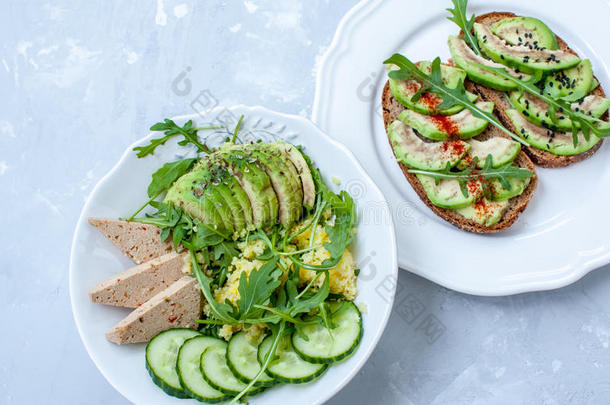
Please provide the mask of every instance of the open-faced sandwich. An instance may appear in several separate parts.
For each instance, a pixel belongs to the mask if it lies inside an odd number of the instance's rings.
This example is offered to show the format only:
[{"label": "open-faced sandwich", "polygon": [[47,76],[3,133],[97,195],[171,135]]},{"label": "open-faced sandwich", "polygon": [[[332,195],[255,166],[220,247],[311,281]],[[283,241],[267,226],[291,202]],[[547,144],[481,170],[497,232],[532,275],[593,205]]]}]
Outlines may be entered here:
[{"label": "open-faced sandwich", "polygon": [[609,135],[608,110],[610,103],[594,74],[590,60],[581,58],[543,22],[533,17],[518,16],[508,12],[491,12],[467,20],[465,16],[466,2],[454,0],[453,21],[460,22],[461,34],[449,37],[449,48],[454,63],[466,72],[469,80],[476,83],[475,87],[485,100],[492,101],[496,106],[496,112],[505,126],[528,142],[524,149],[536,165],[549,168],[563,167],[585,159],[595,153],[602,144],[602,138]]},{"label": "open-faced sandwich", "polygon": [[511,13],[490,13],[468,19],[466,15],[467,0],[453,0],[450,19],[462,29],[459,35],[450,37],[448,41],[451,58],[443,65],[438,58],[432,62],[413,63],[403,55],[395,54],[386,61],[389,79],[382,93],[383,116],[387,134],[395,156],[405,176],[422,200],[439,216],[461,229],[479,233],[489,233],[505,230],[513,224],[533,196],[537,181],[534,164],[546,167],[563,167],[587,158],[600,148],[603,137],[610,135],[610,125],[607,112],[610,104],[593,73],[591,62],[580,58],[540,20],[530,17],[518,17]]},{"label": "open-faced sandwich", "polygon": [[[147,156],[173,136],[185,136],[179,144],[197,147],[198,156],[167,163],[154,173],[148,191],[150,200],[130,217],[122,220],[92,218],[88,220],[138,265],[99,283],[89,292],[92,302],[134,309],[107,333],[107,340],[119,344],[148,342],[145,350],[146,366],[154,382],[170,395],[207,402],[234,401],[256,394],[276,384],[309,382],[322,375],[332,364],[349,356],[358,348],[362,334],[362,316],[354,301],[357,294],[357,268],[350,247],[356,235],[355,203],[347,192],[334,193],[327,186],[307,155],[299,148],[285,142],[236,144],[238,125],[231,141],[213,150],[200,141],[191,121],[180,127],[169,119],[150,128],[165,131],[165,136],[135,149],[140,157]],[[145,216],[136,217],[144,209]]]},{"label": "open-faced sandwich", "polygon": [[482,100],[470,83],[465,81],[466,73],[458,68],[447,64],[443,65],[438,58],[431,62],[421,62],[414,64],[402,55],[396,54],[385,62],[389,67],[389,79],[384,88],[382,101],[384,122],[389,140],[398,163],[407,179],[422,200],[439,216],[457,227],[471,232],[488,233],[501,231],[511,226],[530,201],[536,187],[535,167],[526,154],[521,151],[521,143],[507,135],[493,115],[494,103]]}]

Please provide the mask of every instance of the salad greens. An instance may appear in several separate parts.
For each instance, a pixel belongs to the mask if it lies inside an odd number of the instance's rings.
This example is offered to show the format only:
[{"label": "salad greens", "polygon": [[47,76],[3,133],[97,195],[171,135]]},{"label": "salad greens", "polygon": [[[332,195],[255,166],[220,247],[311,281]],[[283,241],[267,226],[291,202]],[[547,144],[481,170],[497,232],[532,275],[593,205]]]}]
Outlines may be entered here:
[{"label": "salad greens", "polygon": [[206,144],[200,142],[197,134],[199,130],[203,130],[220,129],[224,127],[220,126],[213,126],[197,127],[193,128],[193,124],[192,120],[187,121],[182,127],[177,125],[174,121],[166,118],[163,122],[159,122],[150,127],[150,131],[163,131],[165,135],[163,137],[152,139],[148,145],[135,147],[133,150],[137,152],[137,157],[140,158],[153,154],[157,147],[165,144],[170,139],[176,136],[181,135],[185,138],[178,143],[181,146],[185,146],[189,144],[193,144],[197,148],[197,152],[203,152],[208,153],[209,149]]},{"label": "salad greens", "polygon": [[454,9],[449,8],[445,9],[453,15],[447,18],[459,26],[464,34],[464,39],[467,43],[477,55],[481,54],[476,37],[473,34],[473,28],[475,21],[475,15],[473,14],[470,19],[467,18],[466,13],[468,0],[452,0],[454,7]]}]

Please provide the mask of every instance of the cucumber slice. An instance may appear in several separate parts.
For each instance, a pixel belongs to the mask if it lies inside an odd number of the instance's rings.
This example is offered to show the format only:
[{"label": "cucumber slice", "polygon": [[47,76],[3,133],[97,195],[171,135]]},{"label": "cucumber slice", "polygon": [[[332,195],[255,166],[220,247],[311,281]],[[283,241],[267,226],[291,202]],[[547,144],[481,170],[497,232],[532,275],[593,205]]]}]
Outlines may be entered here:
[{"label": "cucumber slice", "polygon": [[340,304],[335,304],[331,307],[331,311],[341,311],[332,320],[336,327],[330,331],[323,325],[319,324],[305,326],[300,330],[309,340],[305,340],[302,334],[296,332],[292,336],[292,344],[296,352],[304,359],[312,363],[332,363],[343,359],[351,355],[356,349],[361,341],[362,333],[362,322],[360,312],[354,303],[350,302],[345,302]]},{"label": "cucumber slice", "polygon": [[[290,335],[286,335],[281,338],[276,351],[274,360],[272,360],[266,371],[270,375],[274,377],[279,381],[287,383],[296,384],[309,382],[314,380],[323,374],[328,369],[328,364],[316,364],[305,361],[295,352],[292,346]],[[261,365],[264,363],[265,358],[271,347],[273,338],[272,336],[267,336],[259,346],[258,353],[258,360]]]},{"label": "cucumber slice", "polygon": [[146,367],[154,383],[164,390],[167,394],[180,398],[191,398],[183,389],[179,379],[176,367],[178,353],[180,348],[185,341],[196,336],[200,336],[200,333],[191,329],[182,328],[168,330],[160,333],[153,338],[146,346]]},{"label": "cucumber slice", "polygon": [[[259,372],[261,367],[257,359],[258,346],[248,341],[247,336],[247,332],[242,331],[232,336],[228,344],[226,356],[227,356],[227,364],[229,368],[238,379],[244,383],[248,384]],[[276,381],[265,372],[253,386],[273,386]]]},{"label": "cucumber slice", "polygon": [[201,355],[210,346],[218,343],[218,339],[208,336],[196,336],[185,341],[178,352],[177,363],[176,367],[180,383],[184,391],[191,397],[202,402],[211,403],[221,402],[230,399],[230,396],[211,387],[203,378],[200,367]]},{"label": "cucumber slice", "polygon": [[[224,340],[217,339],[218,343],[210,346],[205,350],[201,356],[201,362],[200,366],[203,377],[207,383],[215,389],[229,395],[235,396],[245,389],[247,385],[236,378],[227,365],[226,354],[227,344]],[[250,390],[249,396],[263,391],[266,387],[257,387]]]}]

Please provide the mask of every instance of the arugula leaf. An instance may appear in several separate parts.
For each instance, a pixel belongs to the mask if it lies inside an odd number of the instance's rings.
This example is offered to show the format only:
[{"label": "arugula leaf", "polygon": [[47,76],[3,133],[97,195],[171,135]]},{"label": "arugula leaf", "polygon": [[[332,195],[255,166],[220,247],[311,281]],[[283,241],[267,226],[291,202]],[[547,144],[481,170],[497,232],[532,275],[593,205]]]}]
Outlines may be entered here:
[{"label": "arugula leaf", "polygon": [[330,242],[324,243],[324,246],[331,256],[322,263],[322,266],[334,266],[339,263],[345,251],[352,241],[354,237],[352,229],[356,221],[356,211],[354,202],[350,195],[345,191],[341,191],[339,195],[333,193],[329,193],[327,201],[332,208],[335,216],[334,224],[325,228],[326,232],[329,236]]},{"label": "arugula leaf", "polygon": [[191,168],[197,159],[193,158],[194,159],[185,159],[165,164],[152,175],[152,180],[148,187],[147,192],[149,199],[132,214],[127,220],[132,221],[141,211],[155,200],[162,193],[171,187],[174,182]]},{"label": "arugula leaf", "polygon": [[202,152],[209,153],[210,151],[207,145],[200,143],[197,134],[199,130],[217,129],[224,128],[221,126],[210,126],[193,128],[193,124],[192,120],[187,121],[182,127],[178,126],[174,121],[166,118],[163,122],[158,122],[150,127],[150,131],[163,131],[165,135],[164,137],[152,139],[149,144],[142,146],[134,147],[133,150],[137,152],[137,157],[140,158],[153,154],[157,147],[165,144],[170,139],[181,134],[185,138],[177,143],[181,146],[184,146],[190,143],[196,146],[198,152]]},{"label": "arugula leaf", "polygon": [[246,319],[250,317],[259,317],[263,311],[255,307],[257,305],[262,305],[268,302],[272,293],[280,286],[279,276],[283,273],[277,265],[277,258],[268,261],[257,270],[253,269],[248,276],[245,271],[241,273],[238,289],[240,298],[237,301],[238,314],[235,318],[242,319]]},{"label": "arugula leaf", "polygon": [[219,267],[228,268],[232,261],[233,257],[238,256],[239,253],[235,247],[236,243],[232,241],[225,240],[213,246],[212,245],[212,249],[214,260],[214,264]]},{"label": "arugula leaf", "polygon": [[163,230],[165,228],[172,228],[176,226],[180,220],[182,216],[181,210],[172,205],[154,201],[149,204],[157,209],[157,212],[152,215],[148,215],[143,218],[136,218],[130,219],[130,221],[157,226]]},{"label": "arugula leaf", "polygon": [[453,171],[449,165],[444,169],[440,171],[432,171],[411,169],[409,172],[415,174],[422,174],[434,178],[437,184],[443,179],[456,180],[459,184],[464,197],[468,197],[468,193],[467,186],[469,182],[476,181],[481,181],[486,197],[489,197],[489,188],[488,186],[489,180],[498,179],[504,188],[509,191],[512,188],[508,178],[518,178],[523,179],[533,177],[533,173],[527,169],[515,166],[510,162],[497,168],[493,168],[492,163],[493,159],[490,153],[486,158],[483,168],[479,170],[474,169],[478,160],[477,157],[473,158],[473,166],[460,171]]},{"label": "arugula leaf", "polygon": [[546,94],[534,84],[540,80],[539,75],[528,80],[521,80],[507,73],[505,68],[487,66],[480,64],[475,65],[492,72],[515,83],[520,91],[529,93],[546,102],[549,108],[549,116],[554,124],[557,122],[556,111],[560,111],[570,118],[572,125],[572,130],[574,146],[578,145],[578,134],[579,128],[576,123],[580,124],[580,129],[583,133],[584,137],[588,142],[590,132],[601,138],[610,136],[610,126],[607,122],[581,112],[573,111],[569,103],[562,100],[556,100]]},{"label": "arugula leaf", "polygon": [[231,143],[235,143],[236,139],[237,139],[237,135],[241,127],[243,119],[244,119],[244,115],[242,114],[239,119],[234,130],[233,137],[232,135]]},{"label": "arugula leaf", "polygon": [[405,80],[414,79],[420,82],[429,91],[439,95],[443,100],[441,104],[437,106],[437,109],[446,109],[458,105],[462,106],[470,110],[475,117],[484,119],[517,141],[529,147],[529,143],[507,129],[501,123],[494,115],[483,110],[470,101],[467,97],[463,81],[460,81],[455,88],[450,88],[445,85],[441,78],[440,58],[437,57],[432,64],[432,70],[430,76],[423,72],[405,56],[398,54],[394,54],[383,63],[386,64],[393,64],[399,67],[399,70],[394,70],[389,73],[390,78],[396,80]]},{"label": "arugula leaf", "polygon": [[160,195],[162,192],[167,190],[175,181],[189,170],[197,160],[196,158],[191,158],[168,163],[165,164],[152,175],[152,180],[147,190],[148,196],[152,198]]},{"label": "arugula leaf", "polygon": [[199,250],[209,246],[213,246],[218,244],[229,238],[228,235],[226,235],[221,232],[213,227],[206,225],[199,220],[194,218],[195,229],[194,233],[189,241],[195,250]]},{"label": "arugula leaf", "polygon": [[192,249],[190,253],[193,271],[196,277],[208,304],[215,318],[227,324],[235,324],[239,322],[231,315],[233,311],[233,307],[226,303],[220,303],[215,300],[211,288],[211,281],[204,273],[200,267],[195,254]]},{"label": "arugula leaf", "polygon": [[129,218],[130,221],[157,226],[161,229],[161,239],[164,240],[172,233],[172,239],[175,247],[182,245],[196,251],[212,246],[216,245],[226,240],[229,236],[211,226],[205,224],[196,218],[194,219],[173,204],[169,204],[153,201],[149,203],[158,210],[154,214],[142,218]]},{"label": "arugula leaf", "polygon": [[[327,271],[326,273],[322,285],[316,292],[307,292],[299,296],[298,294],[290,298],[291,307],[289,313],[293,316],[306,313],[322,304],[328,297],[330,291],[329,284],[329,276]],[[296,291],[296,288],[289,294],[293,295]],[[298,277],[298,271],[297,273],[297,279]],[[287,287],[287,289],[292,287]]]},{"label": "arugula leaf", "polygon": [[445,9],[453,15],[447,18],[458,25],[464,34],[464,39],[478,56],[481,54],[476,37],[472,34],[473,26],[475,22],[475,15],[473,14],[470,19],[467,18],[466,13],[468,0],[452,0],[454,7],[454,9],[449,8]]},{"label": "arugula leaf", "polygon": [[[326,199],[317,204],[325,204],[330,206],[335,217],[333,225],[328,225],[324,228],[331,242],[326,242],[322,245],[329,251],[331,257],[326,259],[319,265],[314,265],[305,263],[301,260],[293,255],[288,255],[293,264],[306,269],[317,271],[322,271],[329,270],[336,266],[340,261],[344,252],[353,240],[352,229],[356,222],[356,211],[354,203],[351,197],[347,192],[343,191],[338,195],[327,190]],[[311,233],[316,232],[312,228]]]}]

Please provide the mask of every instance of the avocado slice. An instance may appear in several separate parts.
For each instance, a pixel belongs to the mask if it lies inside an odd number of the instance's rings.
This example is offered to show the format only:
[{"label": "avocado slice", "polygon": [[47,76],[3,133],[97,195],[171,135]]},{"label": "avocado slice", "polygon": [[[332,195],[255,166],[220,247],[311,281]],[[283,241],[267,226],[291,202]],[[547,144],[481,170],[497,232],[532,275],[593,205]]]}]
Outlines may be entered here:
[{"label": "avocado slice", "polygon": [[552,30],[544,23],[540,20],[532,17],[527,17],[520,16],[516,17],[505,18],[493,24],[490,28],[493,33],[499,37],[505,40],[508,44],[516,46],[525,46],[531,49],[546,49],[555,50],[559,48],[557,40]]},{"label": "avocado slice", "polygon": [[[572,130],[572,121],[566,114],[560,111],[556,111],[557,123],[552,123],[548,113],[548,104],[539,98],[528,93],[521,94],[519,91],[512,91],[507,96],[510,104],[531,122],[536,125],[555,130],[568,132]],[[596,95],[590,95],[581,99],[577,102],[571,104],[572,110],[582,112],[597,118],[601,117],[610,107],[610,100]]]},{"label": "avocado slice", "polygon": [[592,83],[590,88],[589,89],[589,93],[596,89],[599,85],[600,84],[598,80],[594,77],[593,78]]},{"label": "avocado slice", "polygon": [[529,121],[524,117],[515,109],[507,109],[506,113],[517,130],[517,134],[527,140],[533,146],[540,149],[546,150],[555,155],[575,155],[586,151],[590,149],[601,140],[592,133],[587,141],[582,132],[578,132],[578,142],[575,148],[573,142],[572,133],[564,132],[556,132],[537,126]]},{"label": "avocado slice", "polygon": [[257,144],[241,145],[241,150],[247,153],[250,152],[252,157],[257,158],[270,180],[278,202],[278,214],[279,220],[282,225],[288,225],[295,222],[301,217],[303,209],[303,199],[301,183],[295,168],[290,162],[285,160],[285,155],[280,151],[274,148],[270,148],[265,144]]},{"label": "avocado slice", "polygon": [[588,94],[593,84],[593,72],[590,60],[586,59],[580,62],[577,66],[551,74],[545,80],[543,86],[543,91],[548,95],[554,99],[562,99],[570,102],[578,100],[582,98]]},{"label": "avocado slice", "polygon": [[508,181],[511,186],[509,190],[503,187],[502,183],[497,179],[492,179],[489,184],[493,201],[504,201],[516,196],[521,195],[530,182],[530,178],[524,178],[526,179],[510,177]]},{"label": "avocado slice", "polygon": [[[422,84],[415,80],[400,81],[389,79],[390,90],[396,99],[402,104],[410,109],[426,115],[434,114],[447,115],[452,115],[462,110],[464,107],[460,105],[456,105],[447,109],[439,110],[436,108],[442,101],[441,97],[431,92],[424,92],[416,102],[411,100]],[[466,77],[465,72],[458,68],[442,64],[441,67],[441,76],[445,85],[450,88],[456,88],[460,82],[463,82]],[[423,72],[429,75],[431,72],[431,62],[423,61],[417,63],[418,68]],[[467,92],[468,99],[473,102],[477,99],[477,95]],[[389,65],[388,70],[396,69],[395,65]]]},{"label": "avocado slice", "polygon": [[261,165],[257,158],[252,156],[250,152],[244,151],[231,145],[218,149],[215,153],[226,162],[228,171],[233,175],[248,197],[252,210],[253,220],[253,224],[256,229],[264,227],[277,221],[278,217],[278,203],[276,195],[273,189],[269,178],[265,171],[260,167]]},{"label": "avocado slice", "polygon": [[473,163],[474,157],[478,157],[477,168],[483,168],[486,159],[488,155],[492,155],[492,167],[496,168],[513,161],[519,153],[521,149],[521,143],[502,137],[494,137],[483,141],[479,141],[475,139],[465,141],[470,145],[470,149],[466,156],[458,163],[458,168],[463,169],[469,166]]},{"label": "avocado slice", "polygon": [[203,223],[225,232],[232,232],[233,225],[229,220],[229,215],[227,204],[225,200],[211,183],[206,180],[209,178],[209,172],[200,166],[196,166],[190,171],[179,178],[169,189],[164,200],[165,203],[171,203],[179,207],[189,215],[194,218],[198,219]]},{"label": "avocado slice", "polygon": [[316,193],[316,189],[310,167],[300,150],[291,144],[281,141],[277,141],[268,145],[269,148],[275,149],[280,151],[294,167],[299,176],[303,194],[303,204],[307,209],[311,209],[315,205]]},{"label": "avocado slice", "polygon": [[544,49],[531,49],[527,46],[516,46],[510,45],[504,40],[495,35],[488,26],[478,23],[474,23],[474,31],[478,41],[479,45],[484,53],[494,61],[510,67],[517,68],[521,71],[528,73],[536,71],[550,72],[570,68],[577,65],[580,61],[579,57],[565,51]]},{"label": "avocado slice", "polygon": [[472,220],[477,223],[488,227],[494,225],[499,222],[508,208],[510,204],[508,200],[495,202],[482,198],[474,203],[463,208],[457,210],[457,212],[467,219]]},{"label": "avocado slice", "polygon": [[[468,139],[480,134],[488,126],[488,121],[482,118],[475,117],[470,110],[465,109],[456,114],[450,116],[438,115],[424,115],[412,110],[406,109],[397,117],[402,122],[418,131],[418,133],[425,137],[433,140],[462,139]],[[477,102],[476,106],[491,114],[495,105],[491,102]]]},{"label": "avocado slice", "polygon": [[450,36],[448,42],[451,56],[455,64],[466,72],[469,79],[476,83],[501,91],[508,91],[516,89],[517,85],[511,81],[495,73],[484,69],[476,65],[483,65],[496,68],[505,68],[510,75],[522,80],[527,80],[531,77],[524,73],[518,72],[503,65],[492,61],[474,53],[474,52],[466,43],[463,39],[455,36]]},{"label": "avocado slice", "polygon": [[471,147],[465,142],[460,140],[440,142],[425,142],[416,135],[412,129],[399,120],[396,120],[388,126],[387,133],[394,152],[398,161],[410,167],[415,169],[436,171],[444,169],[449,165],[451,167],[455,166],[459,161],[468,151]]},{"label": "avocado slice", "polygon": [[471,182],[468,186],[468,196],[464,196],[460,188],[458,181],[449,179],[441,179],[437,185],[434,178],[426,175],[418,174],[417,177],[421,183],[425,191],[428,198],[433,204],[442,208],[453,209],[457,209],[469,206],[482,195],[482,188],[479,182]]},{"label": "avocado slice", "polygon": [[245,229],[254,230],[251,204],[245,192],[234,177],[228,170],[226,162],[215,154],[210,154],[206,159],[202,159],[199,164],[206,167],[211,176],[210,182],[217,187],[224,198],[232,214],[233,218],[234,231],[240,232]]}]

